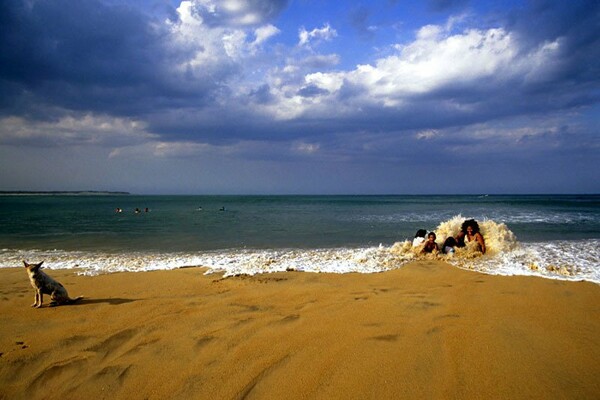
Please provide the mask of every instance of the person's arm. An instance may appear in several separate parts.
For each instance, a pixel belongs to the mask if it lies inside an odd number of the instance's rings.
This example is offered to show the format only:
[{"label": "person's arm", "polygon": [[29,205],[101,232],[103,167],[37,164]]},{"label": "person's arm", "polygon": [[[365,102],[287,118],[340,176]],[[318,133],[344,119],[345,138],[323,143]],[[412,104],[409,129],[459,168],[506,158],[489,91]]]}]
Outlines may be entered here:
[{"label": "person's arm", "polygon": [[482,254],[484,254],[486,253],[486,249],[485,242],[483,237],[479,232],[476,236],[476,240],[477,240],[480,246]]}]

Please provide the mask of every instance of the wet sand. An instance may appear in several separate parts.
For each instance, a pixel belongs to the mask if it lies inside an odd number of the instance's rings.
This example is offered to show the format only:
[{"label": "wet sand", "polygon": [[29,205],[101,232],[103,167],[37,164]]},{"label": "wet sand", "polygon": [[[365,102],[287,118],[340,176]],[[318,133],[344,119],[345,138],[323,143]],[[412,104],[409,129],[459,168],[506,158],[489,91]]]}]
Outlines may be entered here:
[{"label": "wet sand", "polygon": [[592,283],[556,281],[539,278],[490,276],[454,268],[442,262],[423,260],[383,274],[320,274],[293,272],[226,278],[204,274],[203,268],[137,273],[118,273],[91,277],[77,276],[73,270],[47,271],[65,285],[71,296],[85,295],[85,299],[76,305],[37,309],[30,307],[35,297],[24,268],[0,268],[0,399],[70,399],[93,398],[120,399],[412,399],[592,399],[600,397],[600,286]]}]

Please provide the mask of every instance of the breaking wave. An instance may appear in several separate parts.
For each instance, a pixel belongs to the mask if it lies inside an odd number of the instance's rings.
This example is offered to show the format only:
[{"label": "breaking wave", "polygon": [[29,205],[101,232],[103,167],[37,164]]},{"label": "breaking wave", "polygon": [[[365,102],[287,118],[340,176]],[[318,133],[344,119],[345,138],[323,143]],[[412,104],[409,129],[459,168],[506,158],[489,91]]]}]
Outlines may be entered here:
[{"label": "breaking wave", "polygon": [[[474,247],[457,248],[453,255],[431,254],[420,254],[420,248],[413,248],[411,240],[397,242],[390,246],[380,245],[376,247],[315,249],[238,249],[198,252],[135,252],[105,253],[89,251],[0,250],[0,266],[13,267],[22,265],[22,260],[37,261],[45,260],[46,268],[57,269],[78,268],[80,274],[93,275],[125,271],[137,271],[167,270],[190,266],[200,266],[208,268],[206,274],[217,273],[229,276],[244,274],[252,275],[290,270],[307,272],[348,273],[375,273],[399,268],[409,262],[421,259],[441,259],[459,268],[497,275],[530,275],[562,280],[582,280],[600,283],[600,240],[561,241],[526,243],[519,243],[516,237],[505,224],[490,220],[480,220],[479,225],[486,242],[487,253],[483,255]],[[459,215],[440,224],[435,230],[440,246],[447,237],[457,235],[465,218]]]}]

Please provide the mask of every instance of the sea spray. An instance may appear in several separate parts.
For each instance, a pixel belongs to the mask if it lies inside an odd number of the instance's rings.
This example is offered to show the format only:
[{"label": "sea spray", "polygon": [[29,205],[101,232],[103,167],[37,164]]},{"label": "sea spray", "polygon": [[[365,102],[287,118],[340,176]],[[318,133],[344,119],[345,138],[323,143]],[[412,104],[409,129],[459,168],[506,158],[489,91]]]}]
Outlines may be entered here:
[{"label": "sea spray", "polygon": [[[491,256],[512,251],[519,246],[517,239],[513,232],[503,223],[498,223],[492,220],[487,219],[477,222],[480,228],[480,232],[484,238],[485,242],[487,255]],[[435,230],[440,244],[444,242],[447,237],[456,237],[461,230],[462,223],[466,220],[472,218],[465,218],[460,215],[457,215],[449,220],[441,223]]]}]

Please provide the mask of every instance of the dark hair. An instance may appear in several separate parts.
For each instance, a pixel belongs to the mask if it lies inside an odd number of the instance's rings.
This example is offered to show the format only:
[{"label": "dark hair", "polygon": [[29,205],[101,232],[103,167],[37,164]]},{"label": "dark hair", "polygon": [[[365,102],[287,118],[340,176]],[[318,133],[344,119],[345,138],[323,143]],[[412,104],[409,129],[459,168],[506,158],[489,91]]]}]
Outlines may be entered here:
[{"label": "dark hair", "polygon": [[449,237],[444,241],[443,248],[444,248],[448,246],[450,247],[454,247],[457,246],[457,242],[455,238],[453,237]]},{"label": "dark hair", "polygon": [[420,229],[416,232],[415,237],[415,238],[418,237],[423,237],[423,239],[426,235],[427,231],[424,229]]},{"label": "dark hair", "polygon": [[437,237],[435,233],[436,232],[431,231],[433,232],[428,232],[430,233],[426,236],[428,237],[432,235],[433,235],[434,239],[438,238]]},{"label": "dark hair", "polygon": [[466,234],[467,233],[467,229],[469,226],[472,227],[473,231],[474,234],[479,232],[479,226],[477,222],[473,219],[469,219],[464,221],[461,227],[461,231]]}]

